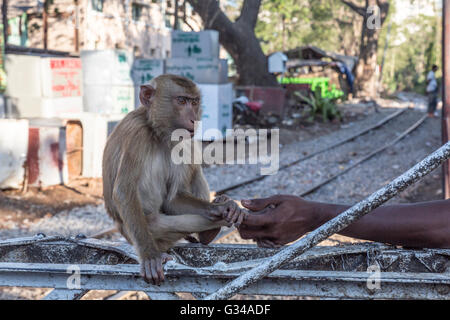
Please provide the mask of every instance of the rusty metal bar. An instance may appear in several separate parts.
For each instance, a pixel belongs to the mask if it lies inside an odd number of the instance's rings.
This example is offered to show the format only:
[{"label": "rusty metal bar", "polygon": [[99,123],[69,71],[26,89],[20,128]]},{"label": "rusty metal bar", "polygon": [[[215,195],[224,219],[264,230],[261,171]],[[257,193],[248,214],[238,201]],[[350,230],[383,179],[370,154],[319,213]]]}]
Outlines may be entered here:
[{"label": "rusty metal bar", "polygon": [[[90,290],[143,291],[152,299],[179,299],[178,292],[188,292],[198,299],[203,299],[243,273],[264,262],[266,257],[271,257],[278,250],[257,248],[253,245],[240,245],[224,244],[205,247],[197,244],[176,245],[171,252],[176,260],[168,262],[165,266],[166,280],[160,287],[145,283],[139,273],[139,266],[132,246],[124,242],[114,242],[40,235],[35,237],[0,241],[0,286],[21,287],[54,288],[44,299],[66,300],[79,299]],[[450,275],[447,271],[450,260],[450,249],[433,249],[409,250],[376,243],[363,243],[339,247],[316,247],[297,257],[257,283],[241,291],[245,294],[297,296],[312,296],[325,298],[388,299],[450,299]],[[372,276],[367,271],[369,266],[380,266],[380,287],[375,290],[367,285]],[[69,281],[75,266],[79,267],[78,281]],[[126,293],[114,294],[108,299],[122,299]],[[70,289],[68,283],[77,284],[78,288]]]},{"label": "rusty metal bar", "polygon": [[[47,299],[52,296],[62,300],[76,298],[81,291],[99,290],[143,291],[153,299],[174,299],[178,298],[173,292],[204,293],[211,293],[219,289],[232,278],[239,276],[241,272],[233,272],[222,274],[216,271],[204,271],[197,273],[177,272],[168,270],[168,279],[160,286],[147,285],[140,276],[138,265],[80,265],[81,289],[67,290],[67,269],[71,266],[66,264],[6,263],[0,263],[0,286],[36,287],[40,288],[51,287],[56,289],[55,293],[50,293]],[[366,285],[370,275],[366,272],[356,272],[301,270],[277,270],[257,284],[252,285],[242,291],[243,294],[260,295],[305,296],[330,298],[363,299],[433,299],[446,300],[450,299],[450,276],[446,273],[437,274],[433,273],[385,272],[381,273],[381,285],[379,289],[372,290]]]},{"label": "rusty metal bar", "polygon": [[87,293],[87,290],[80,290],[60,289],[53,289],[52,291],[43,298],[43,300],[77,300],[82,299],[83,295]]},{"label": "rusty metal bar", "polygon": [[252,269],[235,279],[219,290],[205,298],[208,300],[221,299],[228,299],[249,286],[278,269],[283,264],[302,254],[330,236],[344,229],[365,215],[381,205],[435,169],[450,157],[450,141],[400,176],[362,201],[321,226],[290,246],[282,250],[256,267]]},{"label": "rusty metal bar", "polygon": [[[450,0],[443,0],[443,17],[442,40],[442,58],[443,72],[442,99],[443,103],[442,110],[442,139],[443,143],[447,143],[450,139],[450,98],[450,59],[449,61],[450,53]],[[446,161],[443,165],[443,194],[446,200],[450,198],[450,162]]]}]

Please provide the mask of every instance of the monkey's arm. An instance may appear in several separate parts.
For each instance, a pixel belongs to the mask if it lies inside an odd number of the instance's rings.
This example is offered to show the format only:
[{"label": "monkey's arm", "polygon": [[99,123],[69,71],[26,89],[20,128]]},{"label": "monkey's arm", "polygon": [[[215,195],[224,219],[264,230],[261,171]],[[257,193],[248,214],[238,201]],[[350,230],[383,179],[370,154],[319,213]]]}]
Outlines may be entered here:
[{"label": "monkey's arm", "polygon": [[[122,224],[120,227],[131,241],[135,248],[140,259],[141,269],[141,274],[147,282],[151,281],[155,284],[158,284],[164,280],[164,273],[162,267],[165,257],[157,246],[155,240],[149,227],[149,219],[153,218],[156,219],[157,215],[153,212],[154,216],[146,217],[144,213],[137,189],[136,185],[137,177],[129,174],[128,179],[116,179],[113,189],[112,199],[118,211]],[[125,173],[122,177],[128,176]],[[134,170],[134,172],[139,172],[139,170]]]},{"label": "monkey's arm", "polygon": [[[210,191],[209,186],[204,176],[201,166],[198,166],[195,171],[192,179],[190,187],[192,195],[196,198],[210,202]],[[220,232],[221,228],[222,227],[218,227],[213,229],[201,231],[201,230],[197,231],[198,235],[199,242],[206,245],[213,241]],[[221,202],[226,202],[224,201],[218,201]],[[223,222],[225,220],[220,220]],[[229,223],[224,224],[228,225]]]},{"label": "monkey's arm", "polygon": [[226,200],[225,202],[213,203],[197,198],[186,192],[179,192],[175,198],[163,205],[163,211],[168,215],[199,215],[211,221],[218,221],[223,219],[227,221],[230,225],[234,223],[238,225],[246,218],[247,212],[239,207],[237,203],[230,199]]},{"label": "monkey's arm", "polygon": [[241,209],[237,204],[237,203],[230,199],[225,199],[227,201],[210,203],[209,198],[209,187],[201,169],[197,167],[190,182],[190,190],[179,190],[175,198],[168,201],[163,204],[163,210],[166,214],[173,215],[180,215],[187,214],[200,215],[212,221],[224,219],[231,224],[234,223],[240,224],[245,217],[246,211]]}]

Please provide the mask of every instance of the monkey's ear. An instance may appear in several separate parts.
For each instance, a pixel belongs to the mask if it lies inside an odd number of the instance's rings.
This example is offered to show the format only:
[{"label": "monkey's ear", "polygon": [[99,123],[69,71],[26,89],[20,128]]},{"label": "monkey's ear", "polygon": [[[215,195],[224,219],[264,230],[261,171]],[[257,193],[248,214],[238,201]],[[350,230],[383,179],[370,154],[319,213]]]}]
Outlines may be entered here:
[{"label": "monkey's ear", "polygon": [[142,105],[148,107],[150,106],[156,91],[154,87],[150,85],[141,85],[140,87],[140,91],[139,98]]}]

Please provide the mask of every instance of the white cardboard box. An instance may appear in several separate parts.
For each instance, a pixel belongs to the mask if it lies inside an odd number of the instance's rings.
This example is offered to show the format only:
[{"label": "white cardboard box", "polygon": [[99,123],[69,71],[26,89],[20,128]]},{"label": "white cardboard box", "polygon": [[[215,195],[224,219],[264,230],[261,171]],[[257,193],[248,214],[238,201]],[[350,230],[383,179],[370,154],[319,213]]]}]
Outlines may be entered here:
[{"label": "white cardboard box", "polygon": [[26,96],[31,97],[55,98],[70,97],[82,97],[82,75],[81,60],[78,58],[72,58],[42,57],[31,55],[29,56],[25,55],[7,54],[5,60],[6,71],[8,78],[8,84],[6,94],[11,97],[22,97]]},{"label": "white cardboard box", "polygon": [[228,79],[228,65],[226,59],[210,58],[174,58],[166,60],[166,73],[183,76],[197,83],[210,84],[220,84],[227,83]]},{"label": "white cardboard box", "polygon": [[172,41],[171,58],[219,58],[219,33],[214,30],[204,30],[206,31],[194,32],[172,31]]},{"label": "white cardboard box", "polygon": [[226,84],[197,84],[202,94],[202,113],[201,130],[196,131],[195,139],[207,141],[218,140],[226,137],[226,129],[232,129],[232,110],[233,92],[232,83]]},{"label": "white cardboard box", "polygon": [[85,87],[83,101],[84,107],[84,111],[102,114],[125,114],[135,109],[135,87],[132,85],[87,85]]},{"label": "white cardboard box", "polygon": [[165,65],[163,59],[135,59],[132,70],[132,78],[135,86],[139,86],[143,84],[148,83],[153,79],[165,73]]},{"label": "white cardboard box", "polygon": [[90,85],[132,85],[133,83],[131,76],[131,72],[134,58],[131,52],[124,50],[84,50],[80,53],[83,69],[83,82],[85,86]]},{"label": "white cardboard box", "polygon": [[53,98],[74,97],[81,97],[83,88],[82,77],[82,68],[81,59],[77,58],[41,58],[42,72],[42,91],[43,97]]},{"label": "white cardboard box", "polygon": [[139,94],[141,85],[148,83],[153,79],[165,73],[165,61],[162,59],[136,59],[134,62],[132,72],[132,76],[134,83],[134,107],[137,108],[140,106]]},{"label": "white cardboard box", "polygon": [[29,125],[28,120],[4,119],[0,119],[0,189],[5,188],[21,188],[23,184],[25,175],[24,166],[27,156],[28,147]]},{"label": "white cardboard box", "polygon": [[67,58],[47,57],[43,58],[33,55],[25,55],[7,54],[5,60],[6,71],[8,78],[8,85],[5,94],[12,105],[11,112],[11,116],[18,117],[54,117],[65,112],[81,112],[83,107],[82,102],[82,96],[83,92],[81,62],[79,58]]},{"label": "white cardboard box", "polygon": [[58,117],[62,114],[70,112],[81,112],[83,109],[83,97],[51,98],[33,97],[23,96],[23,97],[9,98],[13,107],[11,112],[13,117],[22,118],[26,118],[41,117],[45,118]]}]

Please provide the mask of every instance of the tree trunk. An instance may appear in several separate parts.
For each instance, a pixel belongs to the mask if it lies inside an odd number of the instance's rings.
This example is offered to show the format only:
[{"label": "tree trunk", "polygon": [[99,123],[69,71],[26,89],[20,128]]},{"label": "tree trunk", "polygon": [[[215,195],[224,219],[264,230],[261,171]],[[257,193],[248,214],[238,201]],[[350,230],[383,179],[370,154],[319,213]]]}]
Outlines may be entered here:
[{"label": "tree trunk", "polygon": [[220,8],[218,1],[214,0],[188,0],[194,10],[202,19],[205,29],[211,29],[219,31],[219,41],[233,58],[239,75],[238,84],[243,85],[270,86],[278,86],[275,76],[268,72],[267,58],[263,52],[259,42],[255,35],[254,30],[256,24],[258,12],[261,4],[261,0],[245,0],[243,4],[240,17],[234,23],[230,21]]},{"label": "tree trunk", "polygon": [[[388,0],[365,0],[365,7],[360,7],[349,1],[340,0],[363,17],[363,24],[362,29],[360,50],[358,62],[356,66],[355,77],[355,87],[356,95],[360,97],[365,97],[374,98],[377,96],[378,84],[378,79],[376,70],[377,66],[377,56],[379,37],[381,32],[381,28],[387,16],[389,9],[389,4]],[[372,11],[373,7],[378,7],[379,9]]]}]

